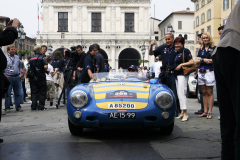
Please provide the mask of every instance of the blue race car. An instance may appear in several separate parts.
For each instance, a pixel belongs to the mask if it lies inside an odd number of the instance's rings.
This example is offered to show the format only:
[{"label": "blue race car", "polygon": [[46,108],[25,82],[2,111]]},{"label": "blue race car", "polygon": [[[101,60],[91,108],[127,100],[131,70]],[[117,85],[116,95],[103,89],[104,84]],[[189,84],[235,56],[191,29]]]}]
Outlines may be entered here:
[{"label": "blue race car", "polygon": [[160,128],[160,131],[165,134],[171,134],[174,127],[174,121],[176,106],[175,98],[171,90],[166,86],[158,83],[158,79],[152,79],[147,81],[138,75],[133,75],[127,72],[122,71],[120,72],[116,71],[116,72],[93,74],[97,80],[84,84],[80,84],[74,87],[69,94],[67,102],[68,124],[70,132],[74,135],[80,135],[84,128],[145,128],[149,127],[154,128]]}]

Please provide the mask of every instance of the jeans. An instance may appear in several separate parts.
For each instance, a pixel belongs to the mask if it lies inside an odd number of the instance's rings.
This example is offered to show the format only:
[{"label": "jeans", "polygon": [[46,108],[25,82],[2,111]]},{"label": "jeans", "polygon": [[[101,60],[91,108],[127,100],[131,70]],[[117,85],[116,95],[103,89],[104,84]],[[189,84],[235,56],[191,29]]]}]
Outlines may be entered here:
[{"label": "jeans", "polygon": [[[22,82],[21,84],[21,90],[20,88],[21,92],[20,99],[20,104],[24,104],[24,93],[22,87]],[[13,103],[15,103],[15,96],[13,92]],[[12,100],[11,98],[11,103],[9,104],[12,104]]]},{"label": "jeans", "polygon": [[240,160],[240,100],[239,96],[240,90],[240,67],[239,63],[240,59],[240,51],[230,47],[225,48],[218,48],[215,56],[213,57],[217,89],[217,93],[220,115],[221,117],[220,122],[220,126],[222,143],[222,147],[221,156],[222,160]]},{"label": "jeans", "polygon": [[13,89],[14,94],[15,98],[15,106],[16,110],[17,110],[21,109],[20,102],[21,95],[22,85],[21,86],[22,81],[21,81],[20,77],[16,76],[17,77],[11,77],[8,79],[10,83],[10,85],[6,94],[5,95],[5,110],[10,110],[11,93],[12,89]]}]

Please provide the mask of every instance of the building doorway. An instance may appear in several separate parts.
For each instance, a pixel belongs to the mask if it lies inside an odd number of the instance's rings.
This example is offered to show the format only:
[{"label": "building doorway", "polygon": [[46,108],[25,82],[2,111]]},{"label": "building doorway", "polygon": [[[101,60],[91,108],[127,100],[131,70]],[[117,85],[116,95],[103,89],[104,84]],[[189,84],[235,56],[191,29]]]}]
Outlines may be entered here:
[{"label": "building doorway", "polygon": [[128,49],[124,49],[120,54],[118,60],[119,58],[119,65],[118,63],[119,68],[122,67],[124,69],[128,69],[129,66],[134,65],[139,66],[139,65],[138,61],[142,58],[141,57],[139,53],[136,49],[132,48],[126,48]]}]

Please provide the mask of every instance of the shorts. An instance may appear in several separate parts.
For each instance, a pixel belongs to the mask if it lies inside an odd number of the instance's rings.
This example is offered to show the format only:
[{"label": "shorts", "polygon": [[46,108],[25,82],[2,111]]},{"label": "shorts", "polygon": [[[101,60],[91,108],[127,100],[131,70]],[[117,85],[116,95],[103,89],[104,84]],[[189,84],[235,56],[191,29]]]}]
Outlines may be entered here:
[{"label": "shorts", "polygon": [[49,98],[54,99],[55,97],[55,85],[53,81],[48,81],[47,79],[47,98]]},{"label": "shorts", "polygon": [[207,69],[205,74],[204,72],[203,74],[198,71],[198,85],[215,86],[214,85],[216,84],[215,80],[215,76],[214,71],[209,71],[209,69]]}]

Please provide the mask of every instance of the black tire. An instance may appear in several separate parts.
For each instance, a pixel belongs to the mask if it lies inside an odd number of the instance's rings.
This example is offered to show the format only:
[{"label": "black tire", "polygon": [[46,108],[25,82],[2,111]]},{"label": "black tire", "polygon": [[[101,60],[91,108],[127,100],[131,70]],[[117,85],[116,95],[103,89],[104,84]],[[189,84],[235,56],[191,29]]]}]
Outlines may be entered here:
[{"label": "black tire", "polygon": [[68,123],[69,129],[72,135],[76,135],[77,136],[81,135],[83,131],[83,127],[76,126],[73,124],[72,123],[68,118]]},{"label": "black tire", "polygon": [[200,93],[198,88],[197,94],[197,98],[199,103],[201,103],[200,98]]},{"label": "black tire", "polygon": [[168,126],[160,127],[160,133],[164,135],[171,135],[174,127],[174,122],[173,122]]},{"label": "black tire", "polygon": [[187,90],[186,97],[188,98],[192,98],[192,94],[189,90],[189,86],[187,86]]}]

